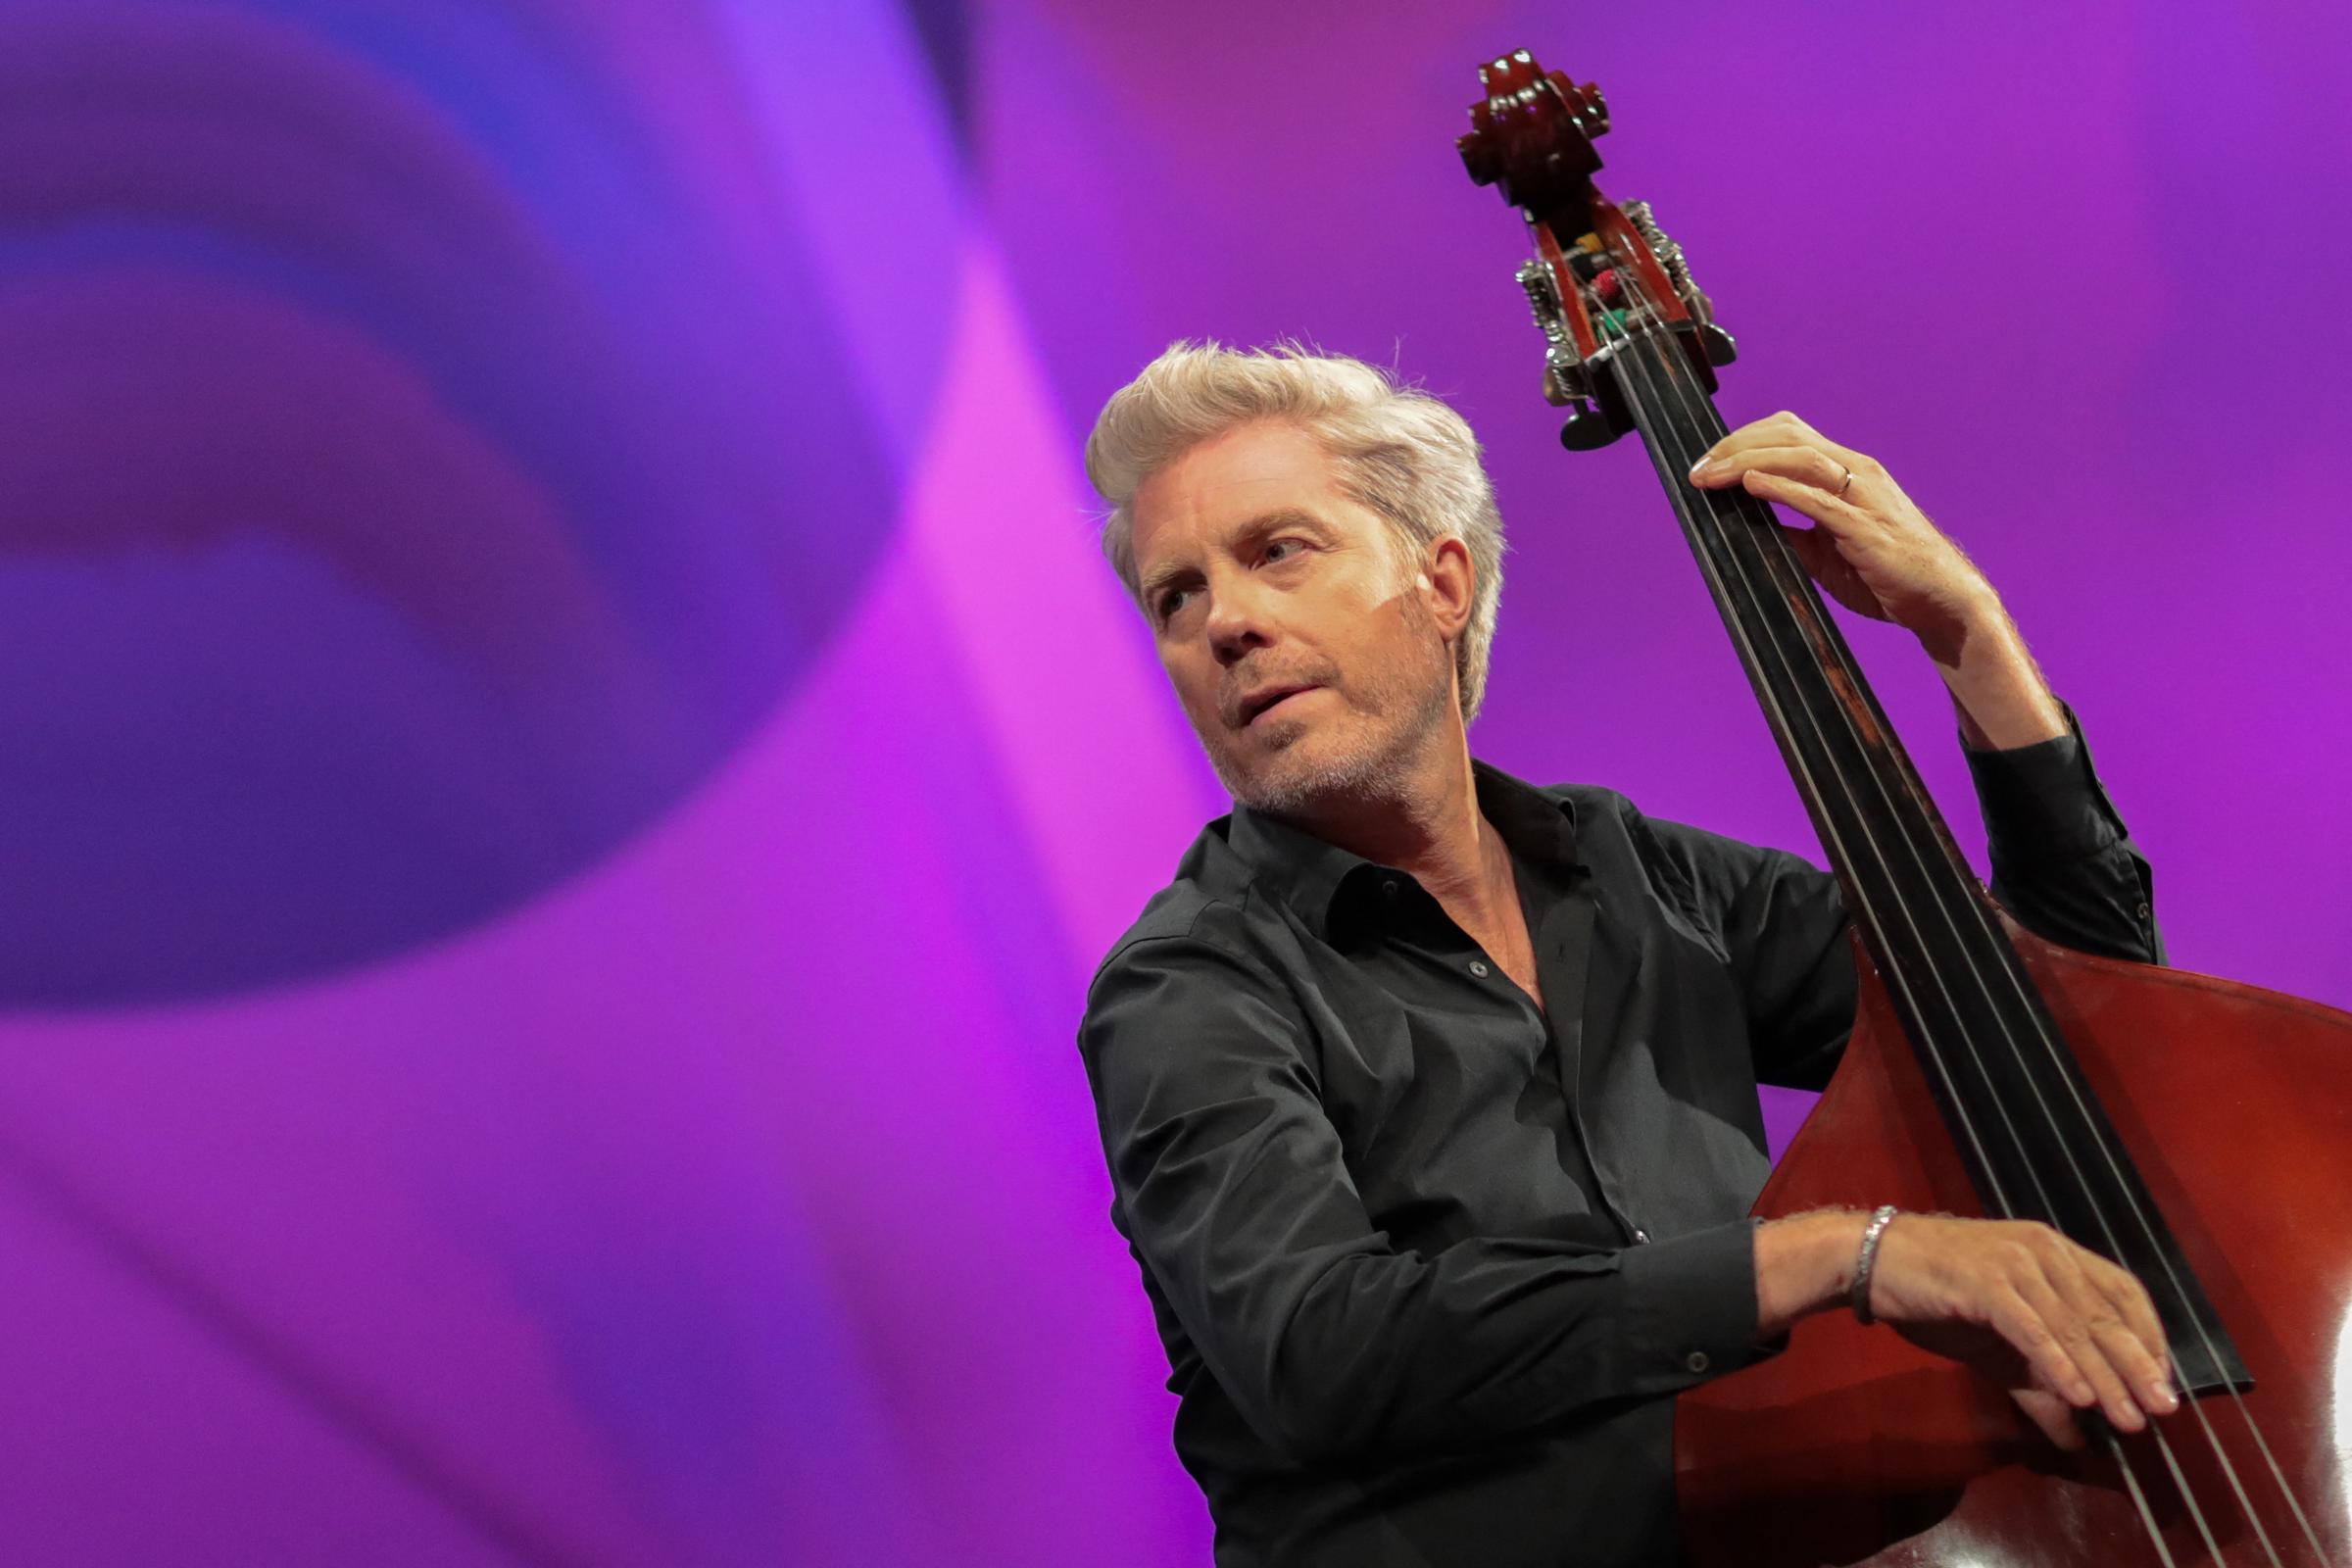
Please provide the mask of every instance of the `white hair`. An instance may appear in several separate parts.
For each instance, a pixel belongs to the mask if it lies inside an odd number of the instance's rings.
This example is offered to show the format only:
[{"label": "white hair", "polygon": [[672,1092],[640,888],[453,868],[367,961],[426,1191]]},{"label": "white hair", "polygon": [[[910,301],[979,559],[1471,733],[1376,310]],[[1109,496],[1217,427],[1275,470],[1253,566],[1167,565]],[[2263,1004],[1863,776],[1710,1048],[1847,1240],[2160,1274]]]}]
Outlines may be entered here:
[{"label": "white hair", "polygon": [[1477,440],[1466,422],[1443,401],[1352,357],[1319,354],[1286,341],[1268,350],[1235,351],[1208,340],[1173,344],[1107,401],[1086,445],[1085,462],[1090,481],[1110,508],[1102,527],[1103,552],[1140,605],[1140,588],[1132,542],[1134,496],[1152,475],[1196,446],[1250,422],[1271,419],[1295,424],[1316,438],[1333,461],[1342,491],[1386,519],[1410,558],[1446,535],[1461,539],[1475,567],[1472,612],[1454,652],[1464,725],[1474,719],[1483,698],[1501,584],[1502,528]]}]

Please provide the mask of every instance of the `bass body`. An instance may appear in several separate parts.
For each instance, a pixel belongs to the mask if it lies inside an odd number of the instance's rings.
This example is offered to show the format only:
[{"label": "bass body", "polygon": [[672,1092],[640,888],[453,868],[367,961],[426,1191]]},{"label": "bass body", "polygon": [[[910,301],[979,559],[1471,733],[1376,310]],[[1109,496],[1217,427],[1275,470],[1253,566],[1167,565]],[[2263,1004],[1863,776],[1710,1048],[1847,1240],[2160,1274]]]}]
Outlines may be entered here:
[{"label": "bass body", "polygon": [[[1768,1568],[1859,1563],[1987,1568],[2105,1568],[2135,1563],[2314,1564],[2352,1561],[2352,1013],[2233,982],[2072,953],[2010,924],[2007,931],[2041,992],[2248,1365],[2252,1388],[2203,1395],[2161,1425],[2179,1482],[2151,1433],[2120,1440],[2169,1557],[2157,1554],[2123,1470],[2106,1456],[2060,1453],[1994,1388],[1966,1370],[1842,1313],[1806,1321],[1778,1357],[1680,1396],[1676,1432],[1677,1486],[1690,1554],[1699,1568]],[[1912,1211],[1984,1212],[1876,967],[1857,945],[1862,1000],[1845,1058],[1758,1199],[1758,1216],[1892,1202]]]}]

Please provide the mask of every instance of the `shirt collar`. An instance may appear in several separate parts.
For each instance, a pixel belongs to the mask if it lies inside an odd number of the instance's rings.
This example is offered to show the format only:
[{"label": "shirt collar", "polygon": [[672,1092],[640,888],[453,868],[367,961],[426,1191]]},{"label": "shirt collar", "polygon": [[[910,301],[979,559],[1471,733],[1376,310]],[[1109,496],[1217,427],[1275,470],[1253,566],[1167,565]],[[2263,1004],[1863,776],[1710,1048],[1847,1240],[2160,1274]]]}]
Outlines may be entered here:
[{"label": "shirt collar", "polygon": [[[1339,944],[1350,934],[1349,910],[1355,895],[1368,896],[1367,884],[1405,873],[1379,864],[1237,802],[1230,819],[1228,845],[1251,867],[1255,884],[1290,907],[1317,940]],[[1515,858],[1559,874],[1579,868],[1574,803],[1539,789],[1475,758],[1471,765],[1481,812],[1493,823]]]}]

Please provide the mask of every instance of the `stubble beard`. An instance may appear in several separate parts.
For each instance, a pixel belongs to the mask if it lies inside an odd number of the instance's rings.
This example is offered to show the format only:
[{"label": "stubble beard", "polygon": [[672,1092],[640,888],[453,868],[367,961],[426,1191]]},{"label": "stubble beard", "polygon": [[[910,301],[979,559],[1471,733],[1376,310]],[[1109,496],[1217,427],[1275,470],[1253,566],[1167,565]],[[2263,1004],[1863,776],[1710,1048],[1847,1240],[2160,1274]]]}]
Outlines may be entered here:
[{"label": "stubble beard", "polygon": [[[1452,696],[1450,652],[1432,632],[1430,641],[1419,646],[1425,653],[1434,647],[1436,656],[1382,669],[1375,677],[1355,683],[1361,700],[1348,705],[1358,716],[1369,714],[1371,722],[1354,724],[1343,744],[1311,748],[1322,755],[1305,755],[1310,737],[1302,733],[1292,744],[1275,749],[1251,771],[1216,746],[1203,747],[1221,782],[1237,802],[1270,815],[1304,815],[1344,803],[1374,803],[1404,798],[1416,754],[1442,722]],[[1335,714],[1323,719],[1326,724],[1345,723],[1346,715]],[[1278,716],[1260,722],[1307,724]]]}]

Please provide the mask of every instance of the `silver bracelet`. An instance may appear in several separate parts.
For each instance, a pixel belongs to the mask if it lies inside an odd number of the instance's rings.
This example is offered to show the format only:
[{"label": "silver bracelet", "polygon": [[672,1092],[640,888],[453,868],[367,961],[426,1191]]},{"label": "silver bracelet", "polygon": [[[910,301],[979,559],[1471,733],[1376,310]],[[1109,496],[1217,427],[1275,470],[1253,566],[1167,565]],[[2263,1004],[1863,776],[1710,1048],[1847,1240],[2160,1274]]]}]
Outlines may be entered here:
[{"label": "silver bracelet", "polygon": [[1849,1299],[1856,1318],[1865,1326],[1876,1321],[1870,1305],[1870,1289],[1877,1252],[1886,1230],[1898,1211],[1896,1205],[1886,1204],[1874,1211],[1864,1232],[1857,1256]]}]

